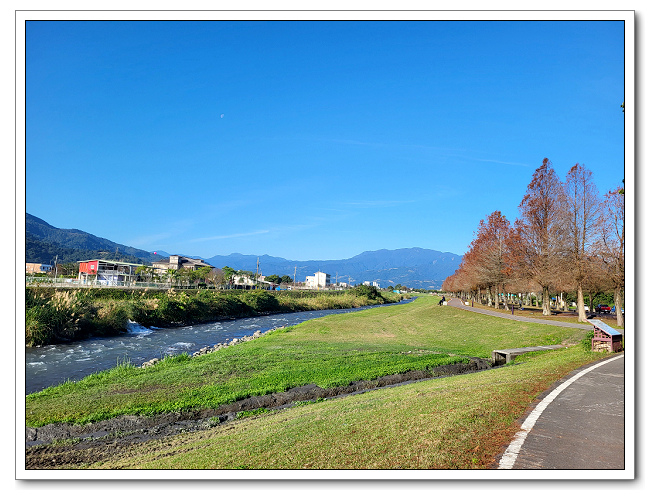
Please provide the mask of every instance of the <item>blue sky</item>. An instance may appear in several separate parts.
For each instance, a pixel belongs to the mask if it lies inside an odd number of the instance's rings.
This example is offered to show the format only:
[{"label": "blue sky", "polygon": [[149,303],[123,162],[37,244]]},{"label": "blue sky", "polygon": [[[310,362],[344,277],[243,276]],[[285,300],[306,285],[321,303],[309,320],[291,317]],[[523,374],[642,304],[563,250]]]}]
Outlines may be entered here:
[{"label": "blue sky", "polygon": [[236,252],[303,260],[348,258],[367,250],[419,247],[464,254],[481,219],[498,209],[513,222],[533,171],[548,157],[562,180],[574,163],[586,164],[602,194],[620,184],[624,174],[623,114],[619,106],[624,100],[624,25],[622,21],[352,22],[71,22],[49,21],[26,23],[26,211],[58,227],[79,229],[137,248],[209,257]]}]

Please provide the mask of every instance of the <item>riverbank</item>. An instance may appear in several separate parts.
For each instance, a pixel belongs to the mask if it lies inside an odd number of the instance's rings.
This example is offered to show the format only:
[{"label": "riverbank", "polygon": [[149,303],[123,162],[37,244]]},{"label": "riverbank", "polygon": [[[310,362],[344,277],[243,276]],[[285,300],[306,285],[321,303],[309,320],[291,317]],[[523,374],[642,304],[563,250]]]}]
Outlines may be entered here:
[{"label": "riverbank", "polygon": [[400,306],[372,308],[352,313],[326,316],[272,332],[256,339],[200,356],[169,356],[147,369],[125,362],[112,369],[90,375],[79,381],[61,384],[26,396],[26,424],[34,427],[57,422],[83,423],[94,422],[122,415],[149,415],[218,407],[250,397],[282,392],[314,383],[322,388],[341,387],[363,380],[374,380],[384,376],[421,370],[432,371],[441,366],[467,362],[473,357],[488,359],[495,348],[513,348],[527,345],[578,344],[585,334],[580,330],[535,324],[525,324],[464,311],[449,307],[438,307],[433,297],[424,296],[413,302]]},{"label": "riverbank", "polygon": [[[28,447],[26,451],[27,469],[382,469],[483,469],[492,467],[497,456],[518,430],[516,422],[538,395],[575,368],[606,355],[590,352],[578,342],[585,332],[543,325],[527,325],[435,305],[434,301],[425,297],[409,304],[317,319],[204,356],[163,363],[144,369],[130,369],[47,391],[27,401],[28,413],[39,407],[48,414],[61,411],[53,424],[29,430],[25,440],[51,442]],[[567,349],[524,355],[505,367],[474,372],[468,363],[466,373],[404,384],[408,377],[423,375],[407,366],[434,353],[457,359],[464,353],[488,354],[492,348],[547,343],[566,343]],[[115,409],[129,401],[142,403],[151,395],[154,402],[169,396],[182,408],[183,395],[204,393],[203,404],[189,406],[183,411],[129,411],[120,416],[81,425],[79,406],[89,402],[88,410],[109,405]],[[390,354],[379,361],[395,375],[358,379],[359,369],[371,355]],[[328,372],[338,365],[360,383],[324,379],[323,364]],[[239,378],[243,391],[229,403],[218,404],[218,396]],[[267,387],[285,376],[285,391],[263,392],[253,386],[259,380]],[[284,361],[280,367],[268,362],[268,356]],[[447,365],[450,375],[463,364]],[[210,398],[205,388],[215,389]]]},{"label": "riverbank", "polygon": [[383,294],[371,287],[359,286],[344,292],[283,291],[279,292],[260,291],[198,290],[169,291],[163,292],[156,290],[116,290],[106,289],[62,291],[50,288],[26,287],[26,312],[25,343],[27,347],[40,346],[83,339],[91,336],[112,336],[127,333],[129,322],[135,322],[146,327],[159,327],[184,326],[228,319],[241,318],[274,313],[332,309],[343,309],[397,302],[406,297],[394,294]]},{"label": "riverbank", "polygon": [[158,439],[186,432],[203,430],[251,416],[263,414],[284,409],[362,393],[382,388],[389,388],[433,378],[470,373],[490,368],[489,361],[477,358],[473,358],[468,362],[440,366],[433,370],[422,370],[383,376],[374,380],[358,381],[345,386],[322,388],[314,384],[294,388],[283,392],[250,397],[213,409],[168,413],[151,416],[122,416],[103,421],[84,424],[53,423],[40,427],[26,427],[26,447],[31,447],[68,439],[85,440],[85,448],[102,448],[110,444],[122,444],[142,442],[151,439]]}]

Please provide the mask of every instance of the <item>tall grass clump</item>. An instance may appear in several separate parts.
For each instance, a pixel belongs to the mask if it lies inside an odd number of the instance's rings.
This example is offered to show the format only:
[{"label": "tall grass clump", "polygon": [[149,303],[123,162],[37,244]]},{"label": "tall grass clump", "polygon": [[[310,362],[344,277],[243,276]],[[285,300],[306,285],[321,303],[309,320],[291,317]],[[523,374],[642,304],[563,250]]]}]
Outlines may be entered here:
[{"label": "tall grass clump", "polygon": [[52,294],[44,293],[37,289],[26,289],[26,346],[40,345],[54,340],[63,341],[75,339],[86,327],[95,310],[91,303],[81,291],[56,291]]}]

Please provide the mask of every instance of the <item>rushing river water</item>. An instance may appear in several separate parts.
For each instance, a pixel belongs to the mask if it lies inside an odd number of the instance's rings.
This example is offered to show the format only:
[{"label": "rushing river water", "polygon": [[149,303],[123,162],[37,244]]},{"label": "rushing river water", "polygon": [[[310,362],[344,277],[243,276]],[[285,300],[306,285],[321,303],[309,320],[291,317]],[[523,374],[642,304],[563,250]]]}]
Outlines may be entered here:
[{"label": "rushing river water", "polygon": [[174,328],[148,329],[134,323],[126,334],[115,337],[96,337],[76,342],[40,347],[26,348],[25,380],[26,394],[39,391],[47,387],[59,384],[67,380],[76,381],[90,374],[115,367],[117,363],[128,360],[135,365],[139,365],[148,360],[186,352],[190,354],[204,347],[253,334],[257,329],[263,332],[279,327],[295,325],[311,319],[328,315],[345,313],[378,306],[369,306],[364,308],[314,311],[280,314],[214,322],[198,325]]}]

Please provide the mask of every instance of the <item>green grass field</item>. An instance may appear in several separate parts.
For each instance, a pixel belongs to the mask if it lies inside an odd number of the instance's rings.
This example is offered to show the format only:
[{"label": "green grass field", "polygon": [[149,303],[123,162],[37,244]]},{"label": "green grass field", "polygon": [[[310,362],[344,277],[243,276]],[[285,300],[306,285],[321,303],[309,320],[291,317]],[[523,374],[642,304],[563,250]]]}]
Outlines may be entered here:
[{"label": "green grass field", "polygon": [[63,384],[26,397],[26,425],[37,426],[53,422],[88,422],[125,414],[147,415],[164,412],[218,407],[224,404],[251,396],[273,393],[308,384],[330,387],[343,386],[355,381],[370,380],[386,375],[414,370],[429,370],[442,364],[455,363],[467,356],[489,358],[493,349],[564,343],[576,344],[585,336],[583,331],[489,317],[448,307],[438,307],[436,298],[424,296],[411,303],[315,319],[294,327],[278,330],[258,339],[200,357],[178,356],[145,369],[135,367],[126,362],[111,370],[92,375],[78,382]]},{"label": "green grass field", "polygon": [[102,453],[51,446],[46,455],[48,462],[75,455],[63,468],[104,469],[164,469],[177,470],[200,469],[287,469],[291,470],[314,469],[362,470],[367,469],[485,469],[494,467],[497,458],[518,430],[517,420],[541,392],[577,367],[603,356],[576,347],[522,356],[520,362],[497,369],[450,377],[429,380],[296,407],[247,418],[214,428],[121,447],[111,447]]}]

